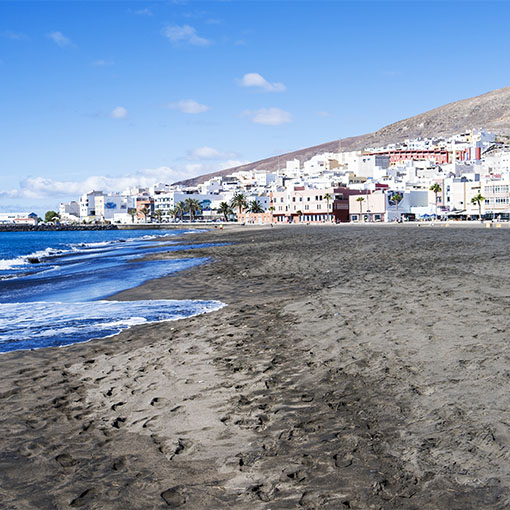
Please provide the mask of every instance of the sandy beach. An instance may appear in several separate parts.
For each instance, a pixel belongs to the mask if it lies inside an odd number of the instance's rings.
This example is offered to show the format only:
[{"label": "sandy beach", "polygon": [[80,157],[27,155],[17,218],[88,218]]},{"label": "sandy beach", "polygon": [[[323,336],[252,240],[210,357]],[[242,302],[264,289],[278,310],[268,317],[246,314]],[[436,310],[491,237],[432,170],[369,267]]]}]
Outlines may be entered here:
[{"label": "sandy beach", "polygon": [[186,243],[225,242],[232,244],[157,255],[161,257],[210,257],[210,263],[125,291],[111,299],[214,299],[228,305],[218,311],[188,319],[134,327],[114,337],[66,347],[8,353],[0,356],[0,507],[4,509],[242,509],[502,509],[510,506],[510,379],[508,333],[510,290],[509,229],[447,228],[351,225],[347,226],[234,227],[186,236]]}]

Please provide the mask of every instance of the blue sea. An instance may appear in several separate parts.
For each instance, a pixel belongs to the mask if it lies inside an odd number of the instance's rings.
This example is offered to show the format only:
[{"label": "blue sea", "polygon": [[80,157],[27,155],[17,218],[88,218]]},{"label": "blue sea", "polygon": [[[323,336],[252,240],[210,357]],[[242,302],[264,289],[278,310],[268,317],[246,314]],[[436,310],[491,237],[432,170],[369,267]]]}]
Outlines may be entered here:
[{"label": "blue sea", "polygon": [[[142,261],[148,254],[189,249],[190,245],[185,244],[188,230],[157,231],[137,230],[110,230],[103,231],[9,232],[0,232],[0,352],[66,345],[114,335],[132,325],[179,319],[219,309],[224,305],[220,302],[191,300],[183,301],[157,299],[142,301],[114,301],[105,299],[122,291],[139,285],[148,280],[162,277],[207,262],[203,258]],[[208,246],[212,244],[194,244],[193,247]]]}]

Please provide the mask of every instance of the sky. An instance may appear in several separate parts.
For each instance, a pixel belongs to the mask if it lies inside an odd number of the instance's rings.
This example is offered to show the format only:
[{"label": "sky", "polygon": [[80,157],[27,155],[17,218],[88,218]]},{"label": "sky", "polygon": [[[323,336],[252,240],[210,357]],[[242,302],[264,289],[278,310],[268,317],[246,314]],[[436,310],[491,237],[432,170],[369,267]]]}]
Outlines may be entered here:
[{"label": "sky", "polygon": [[341,138],[372,132],[386,125],[442,105],[510,85],[508,22],[510,2],[378,1],[150,1],[0,1],[0,212],[17,211],[45,212],[90,190],[121,191],[128,186],[175,181]]}]

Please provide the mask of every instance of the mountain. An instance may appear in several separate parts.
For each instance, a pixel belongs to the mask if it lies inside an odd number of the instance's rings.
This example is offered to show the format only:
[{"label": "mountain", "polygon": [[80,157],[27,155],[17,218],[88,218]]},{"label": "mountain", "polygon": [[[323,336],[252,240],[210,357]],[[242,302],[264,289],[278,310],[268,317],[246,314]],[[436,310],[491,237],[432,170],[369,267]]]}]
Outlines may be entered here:
[{"label": "mountain", "polygon": [[510,87],[505,87],[479,96],[450,103],[410,118],[389,125],[373,133],[342,139],[264,159],[256,162],[207,174],[177,183],[191,186],[205,181],[212,177],[229,175],[235,171],[261,169],[273,171],[284,166],[287,160],[298,159],[303,162],[315,155],[327,152],[349,151],[385,145],[389,143],[401,142],[408,138],[443,136],[449,136],[472,129],[483,128],[495,133],[502,135],[510,136]]}]

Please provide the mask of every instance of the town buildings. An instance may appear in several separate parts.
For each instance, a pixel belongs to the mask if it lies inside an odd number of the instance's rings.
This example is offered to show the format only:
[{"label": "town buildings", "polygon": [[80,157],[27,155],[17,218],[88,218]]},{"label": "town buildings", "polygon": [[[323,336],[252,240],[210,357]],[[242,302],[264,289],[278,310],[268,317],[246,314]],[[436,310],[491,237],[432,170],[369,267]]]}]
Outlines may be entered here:
[{"label": "town buildings", "polygon": [[[162,183],[146,188],[129,189],[117,194],[94,190],[84,194],[75,202],[61,204],[60,211],[62,221],[129,223],[172,222],[191,218],[185,204],[193,201],[200,206],[193,216],[200,221],[219,221],[225,219],[221,204],[230,203],[236,193],[242,193],[250,207],[230,213],[230,217],[246,223],[268,223],[381,222],[442,218],[479,218],[480,208],[474,197],[484,196],[480,206],[483,217],[510,218],[510,148],[507,141],[483,130],[474,130],[449,137],[419,138],[358,151],[323,153],[304,161],[296,159],[281,162],[276,170],[237,171],[227,176],[216,176],[192,187]],[[262,209],[262,213],[250,212],[254,203]],[[430,190],[436,184],[436,193]]]}]

